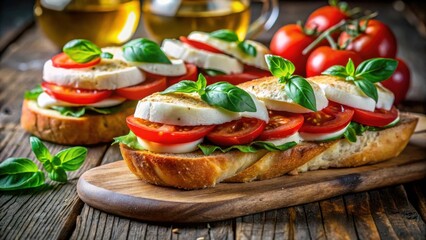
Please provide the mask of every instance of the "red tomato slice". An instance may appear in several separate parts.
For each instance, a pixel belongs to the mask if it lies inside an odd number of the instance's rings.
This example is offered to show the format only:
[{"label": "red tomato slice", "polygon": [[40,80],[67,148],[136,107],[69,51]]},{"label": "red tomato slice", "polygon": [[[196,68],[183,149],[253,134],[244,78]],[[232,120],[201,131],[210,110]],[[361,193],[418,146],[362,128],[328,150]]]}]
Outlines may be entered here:
[{"label": "red tomato slice", "polygon": [[198,75],[198,71],[197,67],[193,64],[186,63],[185,65],[186,67],[187,72],[186,74],[182,76],[172,77],[167,77],[167,82],[168,86],[175,84],[183,80],[190,80],[197,81]]},{"label": "red tomato slice", "polygon": [[140,138],[150,141],[165,144],[175,144],[192,142],[204,137],[206,135],[215,127],[213,126],[182,126],[170,125],[159,123],[151,122],[144,119],[138,118],[133,117],[135,116],[127,116],[126,121],[128,126],[133,133]]},{"label": "red tomato slice", "polygon": [[304,122],[302,126],[299,131],[309,133],[330,133],[335,132],[344,128],[351,121],[355,111],[349,108],[345,108],[341,105],[334,103],[330,103],[328,107],[320,111],[304,114]]},{"label": "red tomato slice", "polygon": [[220,146],[228,146],[246,144],[250,143],[260,135],[264,129],[266,125],[265,121],[254,118],[241,118],[241,119],[222,124],[215,127],[207,136],[210,141]]},{"label": "red tomato slice", "polygon": [[303,124],[304,118],[302,114],[297,114],[285,112],[274,112],[270,111],[269,114],[270,119],[266,126],[264,130],[258,138],[260,140],[268,140],[284,138],[289,136],[297,132]]},{"label": "red tomato slice", "polygon": [[101,60],[101,58],[96,58],[86,63],[79,63],[74,61],[70,58],[63,52],[56,55],[51,58],[52,62],[52,64],[54,67],[63,68],[85,68],[93,66],[98,64]]},{"label": "red tomato slice", "polygon": [[109,90],[97,90],[81,89],[61,86],[46,82],[42,82],[41,86],[46,93],[55,99],[60,100],[71,103],[78,104],[88,104],[95,103],[107,98],[111,95],[113,91]]},{"label": "red tomato slice", "polygon": [[398,116],[398,110],[397,110],[394,105],[389,111],[382,109],[377,109],[373,112],[368,111],[359,109],[354,109],[355,114],[354,112],[353,121],[357,122],[365,125],[377,127],[382,127],[387,125],[394,121]]},{"label": "red tomato slice", "polygon": [[214,53],[225,54],[220,50],[214,47],[199,41],[189,39],[186,37],[182,36],[178,38],[180,39],[179,40],[193,47],[198,49],[203,50]]},{"label": "red tomato slice", "polygon": [[212,84],[218,82],[222,82],[222,81],[231,83],[231,84],[235,85],[255,79],[272,75],[269,71],[262,70],[255,67],[245,65],[243,73],[235,74],[211,76],[204,74],[206,78],[207,82],[207,84]]},{"label": "red tomato slice", "polygon": [[156,92],[162,91],[166,89],[167,88],[167,84],[166,77],[155,77],[147,76],[147,79],[143,82],[137,85],[121,88],[115,90],[117,94],[128,99],[133,100],[139,100],[143,98]]}]

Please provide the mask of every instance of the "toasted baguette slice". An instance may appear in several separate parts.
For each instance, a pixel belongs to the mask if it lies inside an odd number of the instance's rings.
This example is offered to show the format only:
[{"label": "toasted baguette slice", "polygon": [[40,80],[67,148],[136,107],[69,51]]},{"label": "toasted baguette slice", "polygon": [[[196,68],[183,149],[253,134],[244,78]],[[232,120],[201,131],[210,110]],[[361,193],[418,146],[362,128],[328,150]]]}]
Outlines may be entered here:
[{"label": "toasted baguette slice", "polygon": [[125,122],[126,117],[134,113],[136,102],[132,101],[124,102],[116,113],[105,115],[98,114],[86,115],[77,118],[60,115],[58,111],[40,108],[35,101],[28,100],[24,100],[22,108],[21,121],[22,128],[41,139],[61,144],[70,145],[86,145],[95,144],[103,142],[111,142],[113,138],[122,135],[127,134],[129,130]]},{"label": "toasted baguette slice", "polygon": [[278,152],[259,151],[255,153],[244,153],[237,151],[233,151],[226,153],[215,153],[205,157],[200,151],[184,154],[167,154],[155,153],[144,150],[134,150],[120,143],[120,150],[125,161],[132,172],[141,179],[152,184],[187,189],[195,189],[215,186],[219,182],[225,181],[230,182],[244,182],[268,179],[286,174],[290,172],[311,170],[332,167],[351,167],[379,162],[397,156],[406,146],[414,130],[418,119],[410,114],[401,114],[401,120],[396,126],[376,132],[369,131],[358,137],[358,142],[351,144],[345,139],[322,143],[306,142],[286,151]]}]

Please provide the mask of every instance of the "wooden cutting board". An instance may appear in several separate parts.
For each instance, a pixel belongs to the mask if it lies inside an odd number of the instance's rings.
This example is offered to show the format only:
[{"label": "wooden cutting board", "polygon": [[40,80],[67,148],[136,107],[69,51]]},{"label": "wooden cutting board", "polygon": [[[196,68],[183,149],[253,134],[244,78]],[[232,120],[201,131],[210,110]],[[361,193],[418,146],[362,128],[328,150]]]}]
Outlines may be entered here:
[{"label": "wooden cutting board", "polygon": [[213,188],[198,190],[187,191],[155,186],[142,182],[129,171],[124,161],[120,161],[100,166],[85,172],[79,180],[77,188],[80,198],[89,205],[107,212],[139,220],[169,222],[207,222],[226,219],[269,210],[316,201],[351,192],[357,192],[412,181],[426,177],[426,148],[409,144],[399,157],[381,163],[355,168],[322,170],[309,172],[293,176],[284,176],[268,180],[245,183],[222,183]]}]

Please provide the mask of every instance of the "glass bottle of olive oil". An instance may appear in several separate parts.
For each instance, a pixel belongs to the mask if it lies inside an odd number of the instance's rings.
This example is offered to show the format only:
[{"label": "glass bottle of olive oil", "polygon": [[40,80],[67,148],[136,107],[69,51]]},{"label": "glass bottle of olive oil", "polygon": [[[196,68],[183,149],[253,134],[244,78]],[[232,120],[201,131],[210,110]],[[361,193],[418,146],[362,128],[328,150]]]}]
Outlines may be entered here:
[{"label": "glass bottle of olive oil", "polygon": [[229,29],[233,30],[239,35],[240,39],[244,39],[246,33],[250,22],[250,8],[249,10],[250,1],[246,0],[144,0],[142,8],[144,25],[145,29],[151,38],[159,42],[166,38],[176,38],[180,36],[184,36],[195,30],[209,32],[220,29]]},{"label": "glass bottle of olive oil", "polygon": [[102,47],[110,45],[119,45],[129,40],[135,32],[140,19],[140,0],[36,0],[34,11],[37,21],[39,25],[49,39],[53,41],[60,48],[67,42],[73,39],[80,38],[87,39]]}]

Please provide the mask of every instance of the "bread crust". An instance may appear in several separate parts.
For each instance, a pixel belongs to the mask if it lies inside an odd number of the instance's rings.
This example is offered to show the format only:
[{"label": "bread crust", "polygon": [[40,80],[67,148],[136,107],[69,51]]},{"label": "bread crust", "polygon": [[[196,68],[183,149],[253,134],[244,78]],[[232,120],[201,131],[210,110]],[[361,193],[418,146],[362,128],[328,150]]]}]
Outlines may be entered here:
[{"label": "bread crust", "polygon": [[83,116],[78,118],[65,116],[60,115],[57,111],[39,108],[35,101],[29,100],[24,100],[22,108],[21,123],[22,128],[41,139],[56,143],[67,145],[88,145],[106,142],[111,142],[113,138],[122,135],[127,134],[129,130],[125,120],[127,116],[133,114],[136,102],[127,102],[123,103],[121,109],[115,113],[106,115],[96,114]]},{"label": "bread crust", "polygon": [[[286,151],[276,152],[259,151],[255,153],[243,153],[235,150],[227,153],[215,153],[206,157],[200,151],[184,154],[169,154],[155,153],[144,150],[134,150],[120,143],[121,153],[130,170],[137,176],[148,183],[164,186],[169,186],[186,189],[194,189],[211,187],[220,182],[244,182],[274,178],[291,172],[312,170],[333,167],[351,167],[375,163],[397,156],[406,146],[413,132],[418,120],[415,116],[407,114],[400,114],[401,120],[396,126],[376,132],[369,131],[358,137],[358,143],[352,145],[345,139],[336,140],[322,143],[306,142]],[[322,161],[315,163],[320,155],[320,159],[329,158],[329,162]],[[343,155],[340,151],[345,151]]]}]

